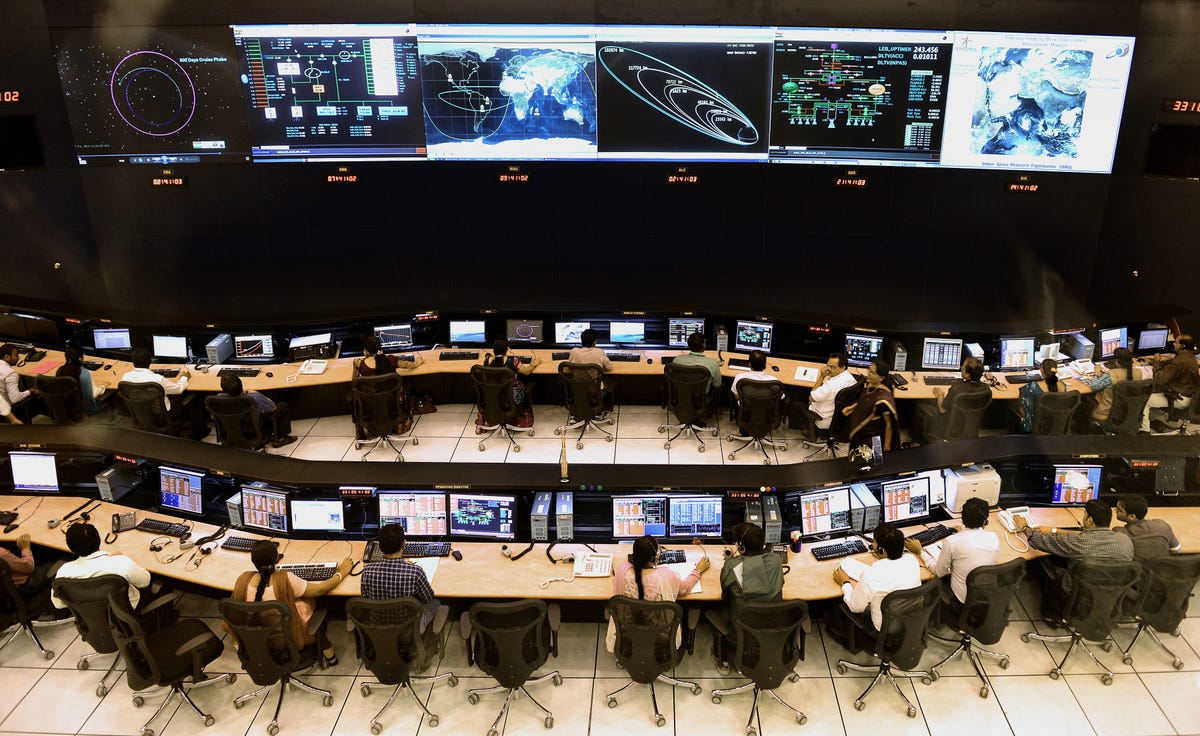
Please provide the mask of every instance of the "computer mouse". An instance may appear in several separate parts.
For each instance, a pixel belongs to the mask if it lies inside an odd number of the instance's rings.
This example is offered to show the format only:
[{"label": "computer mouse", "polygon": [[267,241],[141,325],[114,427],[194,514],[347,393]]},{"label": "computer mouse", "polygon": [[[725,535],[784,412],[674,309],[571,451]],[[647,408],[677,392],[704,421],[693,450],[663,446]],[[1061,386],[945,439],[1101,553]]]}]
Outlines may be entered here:
[{"label": "computer mouse", "polygon": [[771,367],[774,372],[779,372],[779,367],[776,365],[772,365]]},{"label": "computer mouse", "polygon": [[266,377],[271,378],[273,377],[273,372],[266,372]]},{"label": "computer mouse", "polygon": [[4,527],[4,533],[6,534],[10,533],[15,530],[19,527],[19,523],[12,523]]},{"label": "computer mouse", "polygon": [[110,364],[106,364],[103,366],[103,370],[110,370],[112,369],[112,365]]},{"label": "computer mouse", "polygon": [[191,536],[191,532],[184,532],[179,538],[179,543],[187,542]]},{"label": "computer mouse", "polygon": [[453,550],[451,553],[452,557],[457,561],[462,561],[462,553],[458,550]]}]

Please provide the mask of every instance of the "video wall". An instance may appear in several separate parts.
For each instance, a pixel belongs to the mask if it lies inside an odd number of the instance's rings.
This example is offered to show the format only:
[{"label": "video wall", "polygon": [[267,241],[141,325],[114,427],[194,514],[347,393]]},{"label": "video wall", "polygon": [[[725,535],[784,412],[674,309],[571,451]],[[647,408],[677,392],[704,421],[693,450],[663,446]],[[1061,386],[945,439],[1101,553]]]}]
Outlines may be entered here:
[{"label": "video wall", "polygon": [[1133,37],[1000,32],[708,26],[344,24],[51,28],[52,41],[79,165],[405,160],[722,161],[1096,172],[1111,172],[1134,45]]}]

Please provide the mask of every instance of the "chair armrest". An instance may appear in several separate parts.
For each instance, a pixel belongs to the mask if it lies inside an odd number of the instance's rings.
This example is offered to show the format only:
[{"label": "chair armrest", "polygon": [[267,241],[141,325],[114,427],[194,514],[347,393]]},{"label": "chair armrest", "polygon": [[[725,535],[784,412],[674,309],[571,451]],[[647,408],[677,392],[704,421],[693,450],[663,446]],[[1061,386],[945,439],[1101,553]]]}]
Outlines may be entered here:
[{"label": "chair armrest", "polygon": [[182,591],[177,591],[157,598],[138,611],[139,615],[149,614],[166,605],[174,605],[183,595]]},{"label": "chair armrest", "polygon": [[307,629],[307,633],[311,636],[315,636],[318,631],[324,626],[327,615],[327,611],[324,609],[317,609],[309,622]]},{"label": "chair armrest", "polygon": [[554,657],[558,657],[558,630],[561,624],[561,607],[556,603],[550,603],[547,608],[547,620],[551,630],[551,653]]},{"label": "chair armrest", "polygon": [[181,644],[174,652],[174,656],[178,657],[201,647],[208,642],[211,638],[215,638],[215,635],[211,631],[201,634],[199,634],[191,639]]},{"label": "chair armrest", "polygon": [[701,613],[700,608],[690,608],[687,612],[686,623],[683,635],[683,643],[688,655],[694,654],[695,644],[695,633],[700,619]]},{"label": "chair armrest", "polygon": [[812,624],[811,617],[806,614],[801,622],[801,629],[806,636],[812,633]]},{"label": "chair armrest", "polygon": [[460,615],[460,634],[466,643],[467,661],[469,666],[474,666],[475,662],[473,648],[471,641],[472,627],[469,612],[465,611]]},{"label": "chair armrest", "polygon": [[444,627],[448,619],[449,613],[449,607],[445,605],[441,605],[437,610],[430,625],[432,631],[440,633]]},{"label": "chair armrest", "polygon": [[705,616],[709,623],[720,633],[726,636],[730,636],[731,633],[722,617],[721,616],[719,611],[713,610],[709,610],[705,612]]}]

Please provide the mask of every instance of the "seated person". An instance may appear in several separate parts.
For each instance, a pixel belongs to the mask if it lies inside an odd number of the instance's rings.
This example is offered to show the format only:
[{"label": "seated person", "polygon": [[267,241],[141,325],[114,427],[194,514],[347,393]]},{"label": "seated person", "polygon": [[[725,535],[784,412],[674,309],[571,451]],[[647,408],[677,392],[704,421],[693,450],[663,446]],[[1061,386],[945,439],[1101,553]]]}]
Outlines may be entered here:
[{"label": "seated person", "polygon": [[[580,335],[581,346],[570,349],[567,362],[577,364],[587,364],[600,366],[605,373],[613,371],[613,364],[606,354],[602,349],[595,347],[597,336],[595,330],[589,328],[583,331]],[[610,376],[605,376],[602,381],[602,387],[605,396],[604,406],[611,410],[613,403],[613,395],[616,385],[615,380]]]},{"label": "seated person", "polygon": [[278,448],[295,442],[297,438],[291,434],[290,407],[286,402],[276,402],[257,391],[245,392],[240,377],[234,374],[221,375],[220,383],[222,391],[217,397],[235,398],[244,395],[254,400],[258,408],[263,433],[269,437],[273,447]]},{"label": "seated person", "polygon": [[830,355],[826,365],[821,368],[815,383],[809,394],[809,409],[820,416],[815,423],[818,429],[829,429],[835,409],[835,400],[838,392],[855,384],[857,379],[848,370],[847,357],[839,352]]},{"label": "seated person", "polygon": [[[88,579],[104,575],[114,574],[125,578],[129,583],[129,601],[134,610],[150,600],[149,595],[143,597],[142,591],[151,585],[151,574],[128,557],[100,550],[101,538],[95,526],[87,522],[80,521],[70,525],[65,534],[68,549],[77,556],[76,560],[65,562],[56,572],[55,579]],[[56,608],[66,608],[66,604],[52,594],[51,601]]]},{"label": "seated person", "polygon": [[[185,368],[181,369],[177,379],[169,379],[150,370],[152,359],[151,351],[145,348],[137,348],[132,351],[131,360],[134,368],[120,377],[120,382],[141,383],[157,383],[163,387],[165,408],[173,422],[179,419],[187,420],[191,426],[191,435],[193,439],[201,439],[208,434],[208,427],[201,401],[193,401],[193,395],[184,395],[191,372]],[[178,400],[172,401],[171,396],[180,396]]]},{"label": "seated person", "polygon": [[348,558],[339,561],[336,574],[322,582],[307,582],[288,571],[275,569],[279,556],[276,542],[269,540],[259,540],[251,550],[251,561],[256,570],[241,572],[235,583],[231,597],[243,601],[279,601],[285,603],[292,611],[291,631],[294,642],[299,649],[318,643],[321,655],[328,666],[335,666],[338,662],[335,649],[322,629],[316,638],[308,634],[307,627],[315,611],[315,599],[332,591],[347,577],[352,565],[352,560]]},{"label": "seated person", "polygon": [[[707,557],[701,558],[691,572],[683,579],[669,567],[659,567],[656,563],[659,552],[658,540],[648,534],[634,541],[631,552],[624,561],[618,562],[614,570],[613,594],[641,600],[658,601],[674,601],[687,595],[700,580],[703,573],[711,567]],[[606,641],[607,651],[614,652],[617,634],[615,622],[610,619]],[[682,641],[681,630],[677,632],[676,646]]]},{"label": "seated person", "polygon": [[1186,408],[1190,405],[1200,382],[1200,368],[1195,355],[1195,343],[1192,335],[1182,334],[1175,338],[1176,353],[1174,358],[1164,361],[1162,356],[1156,355],[1151,361],[1155,368],[1154,377],[1154,391],[1149,398],[1143,411],[1140,432],[1147,433],[1151,431],[1151,412],[1156,409],[1162,409],[1172,405],[1176,408]]},{"label": "seated person", "polygon": [[874,554],[877,559],[861,575],[856,584],[840,565],[834,572],[833,580],[842,587],[844,605],[839,607],[840,617],[836,613],[827,627],[832,637],[852,651],[861,651],[857,632],[865,633],[872,640],[882,627],[882,601],[890,592],[918,587],[921,583],[920,562],[916,555],[905,555],[906,542],[903,532],[889,524],[881,523],[874,531]]},{"label": "seated person", "polygon": [[976,567],[996,564],[999,550],[999,537],[986,529],[989,512],[988,503],[981,498],[973,497],[964,502],[961,512],[963,530],[942,540],[941,552],[936,558],[916,540],[908,540],[906,547],[915,552],[934,575],[943,578],[942,599],[957,612],[966,601],[967,589],[967,577]]},{"label": "seated person", "polygon": [[1147,519],[1148,505],[1145,497],[1139,494],[1126,494],[1119,499],[1116,506],[1116,516],[1118,520],[1124,522],[1124,526],[1113,527],[1113,532],[1128,535],[1133,542],[1134,556],[1138,561],[1149,560],[1179,553],[1181,549],[1181,543],[1167,522],[1160,519]]},{"label": "seated person", "polygon": [[777,375],[766,372],[767,364],[767,356],[762,350],[752,350],[748,357],[749,371],[740,372],[733,379],[730,390],[735,399],[739,398],[737,386],[741,380],[768,381],[774,381],[779,382]]},{"label": "seated person", "polygon": [[64,353],[65,363],[58,368],[55,377],[70,377],[76,379],[80,385],[83,408],[88,415],[95,414],[104,409],[111,395],[107,396],[105,387],[94,384],[91,372],[83,366],[83,352],[76,347],[68,347]]},{"label": "seated person", "polygon": [[1021,430],[1026,433],[1032,432],[1036,416],[1036,409],[1037,397],[1048,392],[1058,392],[1062,390],[1057,375],[1057,362],[1052,359],[1046,359],[1040,364],[1041,380],[1024,384],[1019,391],[1020,402],[1019,406]]},{"label": "seated person", "polygon": [[[0,560],[6,562],[11,572],[12,581],[18,592],[24,599],[28,599],[49,587],[57,571],[64,561],[52,559],[38,564],[35,560],[31,546],[31,539],[29,533],[22,533],[15,542],[19,554],[13,554],[6,546],[0,545]],[[3,600],[5,605],[9,604],[6,596]]]},{"label": "seated person", "polygon": [[[766,547],[763,528],[753,523],[743,522],[732,528],[736,546],[735,553],[725,560],[720,576],[722,598],[730,604],[724,616],[732,632],[732,622],[740,616],[743,606],[747,603],[772,603],[782,601],[783,574],[781,558]],[[714,654],[720,663],[730,662],[737,643],[731,638],[714,635]]]},{"label": "seated person", "polygon": [[421,623],[422,631],[426,629],[440,605],[422,567],[402,558],[405,541],[405,531],[401,524],[387,524],[380,530],[377,540],[384,559],[374,561],[364,566],[360,579],[361,595],[365,598],[379,600],[392,600],[400,598],[412,598],[425,605],[426,611],[422,616]]},{"label": "seated person", "polygon": [[872,436],[881,436],[882,450],[894,450],[898,436],[897,418],[898,414],[888,376],[891,370],[885,361],[877,358],[872,361],[868,369],[864,386],[856,402],[844,408],[843,413],[849,417],[848,426],[848,440],[852,446],[870,445]]},{"label": "seated person", "polygon": [[0,418],[10,423],[19,424],[30,422],[35,415],[45,412],[45,408],[37,398],[41,395],[37,388],[20,389],[20,376],[13,368],[20,360],[20,353],[16,345],[5,344],[0,346]]},{"label": "seated person", "polygon": [[[522,362],[518,357],[509,355],[509,344],[507,338],[497,338],[493,344],[493,356],[484,355],[484,364],[489,367],[501,367],[508,368],[516,374],[512,389],[514,402],[522,411],[515,424],[520,427],[532,427],[534,423],[534,416],[529,392],[530,386],[527,386],[522,377],[530,375],[543,361],[535,354],[530,362]],[[476,424],[485,424],[481,412],[477,417]]]},{"label": "seated person", "polygon": [[718,402],[722,385],[722,376],[720,366],[716,359],[705,354],[705,339],[703,333],[695,332],[688,336],[688,344],[689,352],[676,356],[673,361],[673,365],[692,366],[699,366],[708,370],[711,376],[710,388],[707,403],[708,411],[704,414],[707,416],[712,407],[716,406]]},{"label": "seated person", "polygon": [[424,358],[418,353],[414,353],[414,361],[401,361],[394,355],[383,353],[380,339],[372,334],[362,338],[364,356],[354,361],[353,368],[353,376],[375,376],[396,372],[413,370],[424,363]]},{"label": "seated person", "polygon": [[956,398],[960,396],[976,394],[991,394],[991,388],[981,382],[984,371],[983,363],[975,357],[968,357],[961,365],[962,380],[951,384],[948,392],[939,386],[932,389],[936,401],[922,401],[914,408],[910,433],[913,440],[921,444],[927,444],[934,438],[942,437],[945,431],[949,412]]},{"label": "seated person", "polygon": [[1112,387],[1118,382],[1136,379],[1133,363],[1134,359],[1133,353],[1128,348],[1118,348],[1114,351],[1113,358],[1090,384],[1091,394],[1092,399],[1095,403],[1090,415],[1093,421],[1099,423],[1107,421],[1111,410],[1114,392]]}]

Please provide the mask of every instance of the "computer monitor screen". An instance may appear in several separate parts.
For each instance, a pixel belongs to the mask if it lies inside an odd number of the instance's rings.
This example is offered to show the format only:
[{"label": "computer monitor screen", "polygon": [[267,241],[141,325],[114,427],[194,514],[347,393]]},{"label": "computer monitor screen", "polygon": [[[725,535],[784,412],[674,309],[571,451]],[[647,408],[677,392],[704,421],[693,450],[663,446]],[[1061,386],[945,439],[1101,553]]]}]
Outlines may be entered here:
[{"label": "computer monitor screen", "polygon": [[460,321],[449,321],[450,343],[468,343],[481,344],[486,341],[484,320],[462,320]]},{"label": "computer monitor screen", "polygon": [[24,318],[28,340],[36,344],[51,346],[57,346],[63,343],[55,320],[27,315],[19,315]]},{"label": "computer monitor screen", "polygon": [[675,348],[687,347],[690,335],[697,332],[703,334],[705,329],[705,320],[701,318],[669,318],[668,323],[668,346]]},{"label": "computer monitor screen", "polygon": [[741,351],[759,350],[765,353],[771,352],[774,325],[770,323],[756,322],[740,320],[736,323],[735,340],[735,349]]},{"label": "computer monitor screen", "polygon": [[1157,350],[1162,350],[1166,348],[1169,336],[1169,328],[1150,328],[1142,331],[1139,336],[1137,342],[1138,351]]},{"label": "computer monitor screen", "polygon": [[242,522],[244,527],[275,533],[289,533],[288,498],[285,492],[249,486],[242,486]]},{"label": "computer monitor screen", "polygon": [[802,534],[806,536],[845,531],[851,529],[850,497],[851,491],[848,485],[806,492],[800,495],[799,504],[801,515]]},{"label": "computer monitor screen", "polygon": [[1035,339],[1031,337],[1002,337],[1001,342],[1001,368],[1008,369],[1032,369],[1035,365]]},{"label": "computer monitor screen", "polygon": [[338,500],[292,500],[290,506],[291,520],[293,529],[297,531],[314,531],[341,532],[345,530],[343,501]]},{"label": "computer monitor screen", "polygon": [[400,524],[404,529],[408,537],[444,537],[448,531],[447,520],[446,493],[438,491],[379,491],[378,496],[379,518],[379,528],[391,524]]},{"label": "computer monitor screen", "polygon": [[55,453],[19,452],[9,452],[9,458],[15,492],[56,493],[60,491],[57,473]]},{"label": "computer monitor screen", "polygon": [[130,333],[128,328],[98,328],[93,330],[94,345],[97,350],[126,350],[131,349]]},{"label": "computer monitor screen", "polygon": [[696,495],[694,496],[670,496],[669,501],[669,536],[688,538],[698,537],[705,538],[720,538],[722,534],[722,497],[718,495]]},{"label": "computer monitor screen", "polygon": [[289,342],[289,348],[295,348],[317,346],[328,344],[332,342],[332,333],[321,333],[313,335],[293,337]]},{"label": "computer monitor screen", "polygon": [[274,358],[273,336],[266,334],[258,335],[243,335],[234,337],[234,350],[236,358]]},{"label": "computer monitor screen", "polygon": [[1053,465],[1052,493],[1051,502],[1059,504],[1081,505],[1099,496],[1102,468],[1098,465]]},{"label": "computer monitor screen", "polygon": [[152,347],[154,356],[159,359],[184,360],[191,359],[187,338],[178,336],[152,335]]},{"label": "computer monitor screen", "polygon": [[1117,348],[1124,348],[1128,347],[1128,336],[1127,327],[1121,327],[1101,329],[1099,334],[1100,340],[1100,357],[1105,358],[1112,357]]},{"label": "computer monitor screen", "polygon": [[654,496],[621,496],[612,498],[612,529],[614,538],[634,538],[647,535],[656,536],[666,536],[668,519],[667,510],[667,499],[664,494]]},{"label": "computer monitor screen", "polygon": [[559,344],[576,344],[580,343],[580,337],[583,332],[591,328],[590,322],[555,322],[555,342]]},{"label": "computer monitor screen", "polygon": [[884,337],[852,334],[847,334],[845,341],[845,354],[850,365],[867,366],[882,353]]},{"label": "computer monitor screen", "polygon": [[882,483],[881,489],[881,504],[883,508],[884,521],[888,523],[896,523],[924,517],[930,513],[929,495],[930,491],[929,477],[915,476],[906,479]]},{"label": "computer monitor screen", "polygon": [[942,370],[959,369],[961,365],[962,339],[928,337],[924,339],[922,359],[922,368],[930,370]]},{"label": "computer monitor screen", "polygon": [[203,503],[202,488],[204,473],[200,471],[164,466],[159,466],[161,508],[199,515],[203,513]]},{"label": "computer monitor screen", "polygon": [[508,319],[506,323],[506,336],[509,341],[515,343],[541,343],[543,339],[543,320]]},{"label": "computer monitor screen", "polygon": [[450,493],[449,510],[450,534],[498,540],[515,540],[516,496],[484,495]]},{"label": "computer monitor screen", "polygon": [[380,340],[381,346],[385,350],[389,349],[409,347],[413,344],[411,323],[375,326],[373,330],[374,336]]},{"label": "computer monitor screen", "polygon": [[641,322],[627,321],[610,321],[609,328],[609,335],[611,343],[628,344],[643,344],[645,341],[645,323]]}]

